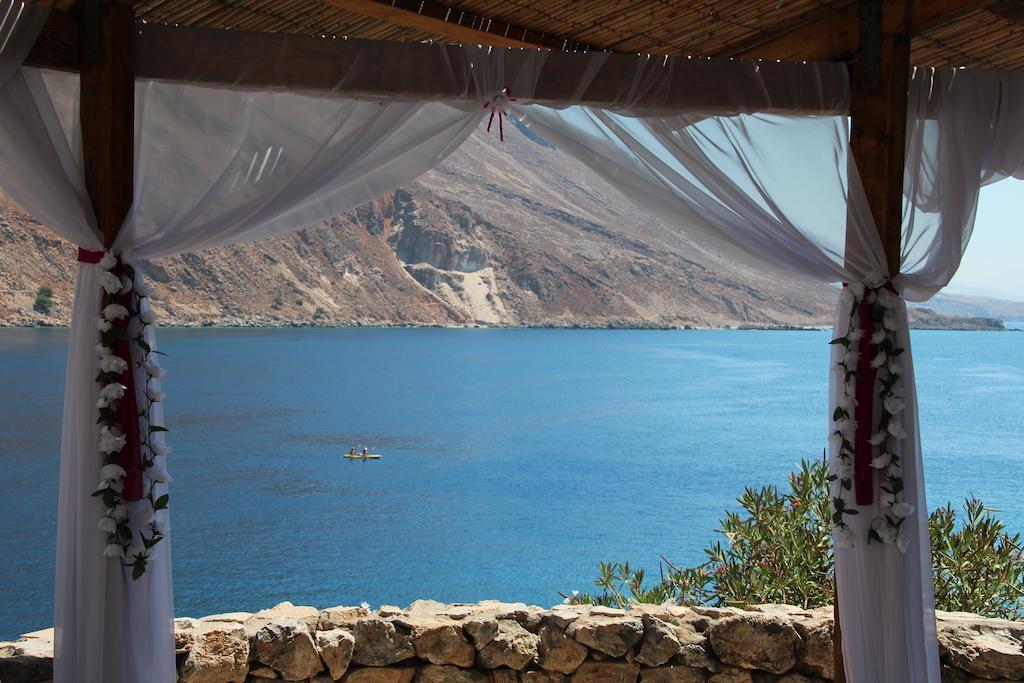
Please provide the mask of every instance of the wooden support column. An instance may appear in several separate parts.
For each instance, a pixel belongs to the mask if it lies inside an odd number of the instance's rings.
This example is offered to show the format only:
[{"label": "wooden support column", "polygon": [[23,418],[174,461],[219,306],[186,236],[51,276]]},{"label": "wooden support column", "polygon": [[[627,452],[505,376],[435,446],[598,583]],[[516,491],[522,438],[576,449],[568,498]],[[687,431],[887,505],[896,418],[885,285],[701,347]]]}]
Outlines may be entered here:
[{"label": "wooden support column", "polygon": [[[863,188],[883,246],[890,276],[898,274],[901,248],[902,200],[911,43],[915,0],[857,0],[859,42],[851,66],[851,133],[850,150],[856,162]],[[837,587],[835,595],[835,621],[833,634],[835,683],[846,683],[839,615],[840,596]],[[921,6],[927,5],[930,0],[916,0]]]},{"label": "wooden support column", "polygon": [[890,275],[896,276],[899,264],[902,215],[902,198],[910,61],[911,20],[914,0],[860,0],[860,42],[851,70],[851,151],[857,164],[863,187],[884,247]]},{"label": "wooden support column", "polygon": [[131,6],[114,2],[84,0],[76,5],[79,20],[80,112],[85,182],[107,249],[111,246],[130,208],[133,197],[134,121],[134,41],[136,32],[134,12]]}]

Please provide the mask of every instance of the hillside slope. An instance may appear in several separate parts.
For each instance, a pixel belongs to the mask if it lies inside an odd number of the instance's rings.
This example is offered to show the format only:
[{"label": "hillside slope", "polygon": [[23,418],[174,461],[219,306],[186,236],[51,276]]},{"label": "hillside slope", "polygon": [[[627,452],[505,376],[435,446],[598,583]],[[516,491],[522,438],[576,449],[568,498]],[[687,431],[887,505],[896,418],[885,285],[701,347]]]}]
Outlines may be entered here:
[{"label": "hillside slope", "polygon": [[[782,280],[747,270],[680,236],[624,199],[587,168],[518,127],[503,142],[478,132],[445,163],[409,185],[352,212],[288,236],[160,260],[143,267],[157,288],[156,306],[166,324],[263,325],[315,324],[345,325],[644,326],[740,326],[767,327],[829,324],[835,293],[831,287]],[[72,248],[0,196],[0,325],[66,324],[75,272]],[[48,286],[55,292],[49,313],[32,310],[39,287]]]}]

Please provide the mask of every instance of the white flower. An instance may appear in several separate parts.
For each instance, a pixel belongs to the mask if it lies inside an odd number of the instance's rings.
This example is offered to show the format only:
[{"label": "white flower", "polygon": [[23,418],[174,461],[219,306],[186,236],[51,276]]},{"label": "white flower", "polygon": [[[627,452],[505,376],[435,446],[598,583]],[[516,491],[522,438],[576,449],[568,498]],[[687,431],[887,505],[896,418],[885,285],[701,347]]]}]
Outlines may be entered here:
[{"label": "white flower", "polygon": [[95,324],[97,329],[101,332],[105,332],[111,329],[111,323],[101,316],[96,318]]},{"label": "white flower", "polygon": [[851,479],[853,475],[853,465],[847,461],[843,461],[839,463],[837,469],[837,473],[840,479]]},{"label": "white flower", "polygon": [[148,470],[148,474],[151,480],[156,483],[168,483],[172,481],[172,479],[166,469],[154,467]]},{"label": "white flower", "polygon": [[101,259],[98,264],[100,268],[108,271],[114,268],[117,264],[117,259],[111,252],[107,251],[103,255]]},{"label": "white flower", "polygon": [[101,480],[96,489],[102,491],[111,490],[120,493],[123,491],[123,480],[119,479],[113,480]]},{"label": "white flower", "polygon": [[891,331],[895,331],[899,329],[899,320],[895,313],[890,310],[884,314],[882,322],[884,329]]},{"label": "white flower", "polygon": [[891,414],[896,414],[900,412],[905,408],[905,404],[899,399],[895,397],[887,397],[883,402],[885,410]]},{"label": "white flower", "polygon": [[167,372],[154,361],[149,360],[144,363],[144,369],[149,376],[158,379],[163,379]]},{"label": "white flower", "polygon": [[832,532],[833,536],[833,543],[836,548],[850,548],[854,547],[856,538],[854,533],[848,525],[837,526],[833,526]]},{"label": "white flower", "polygon": [[115,294],[120,291],[122,285],[120,280],[114,273],[107,271],[102,273],[100,283],[102,288],[109,294]]},{"label": "white flower", "polygon": [[156,517],[153,522],[153,526],[155,533],[163,536],[167,534],[167,525],[165,521],[159,517]]},{"label": "white flower", "polygon": [[97,409],[100,410],[107,408],[116,409],[116,401],[111,401],[103,397],[97,398]]},{"label": "white flower", "polygon": [[135,290],[139,297],[150,297],[154,292],[153,288],[146,283],[141,280],[135,283]]},{"label": "white flower", "polygon": [[117,521],[120,522],[127,518],[129,510],[128,511],[128,506],[122,503],[118,503],[113,509],[111,513],[112,517]]},{"label": "white flower", "polygon": [[144,543],[140,540],[135,540],[128,546],[126,553],[129,560],[139,557],[145,557],[146,553],[146,549]]},{"label": "white flower", "polygon": [[901,477],[902,471],[899,465],[894,463],[889,466],[886,471],[887,476],[891,478],[897,478]]},{"label": "white flower", "polygon": [[887,429],[890,435],[894,438],[899,439],[903,439],[907,436],[906,432],[901,425],[895,422],[896,421],[891,421],[888,426]]},{"label": "white flower", "polygon": [[863,284],[858,282],[850,282],[847,288],[853,296],[857,299],[863,298],[865,292],[865,288]]},{"label": "white flower", "polygon": [[859,328],[851,330],[846,337],[853,343],[859,342],[863,338],[864,334],[864,330]]},{"label": "white flower", "polygon": [[891,360],[888,364],[888,369],[891,375],[901,375],[901,368],[899,362],[895,360]]},{"label": "white flower", "polygon": [[882,505],[887,506],[891,506],[895,504],[896,500],[895,494],[886,491],[882,491],[879,495],[879,501]]},{"label": "white flower", "polygon": [[906,502],[899,502],[892,506],[892,513],[899,518],[906,518],[915,511],[913,506]]},{"label": "white flower", "polygon": [[141,319],[145,324],[152,324],[156,322],[158,318],[153,310],[148,308],[139,314]]},{"label": "white flower", "polygon": [[151,402],[159,402],[165,399],[165,393],[157,389],[151,384],[146,386],[146,395]]},{"label": "white flower", "polygon": [[871,367],[876,369],[882,367],[887,361],[887,357],[884,351],[879,351],[878,353],[870,362]]},{"label": "white flower", "polygon": [[883,286],[887,279],[886,277],[877,272],[873,271],[868,273],[865,279],[865,283],[869,289],[877,289]]},{"label": "white flower", "polygon": [[869,443],[873,446],[879,446],[889,437],[884,431],[876,433],[869,438]]},{"label": "white flower", "polygon": [[[108,455],[115,452],[119,452],[124,446],[126,442],[126,438],[116,427],[112,428],[104,426],[101,430],[100,435],[100,451]],[[124,476],[123,469],[120,476]]]},{"label": "white flower", "polygon": [[871,467],[878,469],[886,468],[891,462],[891,455],[886,452],[882,452],[876,457],[871,460]]},{"label": "white flower", "polygon": [[887,521],[881,519],[877,519],[872,523],[872,527],[881,540],[885,543],[890,544],[894,543],[896,539],[896,530],[889,525]]},{"label": "white flower", "polygon": [[858,363],[859,359],[859,353],[851,350],[847,352],[844,359],[844,363],[848,369],[855,369]]},{"label": "white flower", "polygon": [[169,455],[172,451],[172,449],[160,443],[150,443],[150,449],[155,455],[160,456],[165,456]]},{"label": "white flower", "polygon": [[109,534],[117,531],[117,524],[115,520],[110,517],[102,517],[99,521],[97,527],[99,530]]},{"label": "white flower", "polygon": [[115,480],[124,477],[126,474],[125,470],[120,466],[116,464],[108,464],[101,469],[100,474],[101,479],[106,480]]},{"label": "white flower", "polygon": [[870,339],[870,343],[876,346],[880,344],[885,340],[886,334],[884,329],[877,331],[873,333]]},{"label": "white flower", "polygon": [[119,304],[108,304],[103,310],[103,315],[106,320],[111,321],[122,319],[128,316],[128,310],[123,306]]},{"label": "white flower", "polygon": [[96,344],[95,350],[98,356],[102,358],[113,354],[113,351],[108,347],[102,344]]},{"label": "white flower", "polygon": [[124,550],[121,545],[115,543],[111,543],[104,548],[103,555],[108,558],[125,558]]},{"label": "white flower", "polygon": [[901,553],[905,553],[909,547],[910,543],[910,540],[909,536],[901,532],[897,536],[895,541],[897,546]]},{"label": "white flower", "polygon": [[130,516],[132,524],[136,527],[140,528],[149,524],[154,519],[154,509],[147,499],[142,499],[137,509],[132,512]]},{"label": "white flower", "polygon": [[101,358],[99,363],[101,371],[109,373],[122,373],[126,370],[128,366],[126,361],[118,356],[110,355]]},{"label": "white flower", "polygon": [[877,302],[885,308],[893,308],[899,303],[899,297],[895,294],[887,289],[884,288],[877,291]]},{"label": "white flower", "polygon": [[119,292],[122,295],[126,294],[132,291],[133,287],[132,280],[126,276],[123,276],[120,281],[121,284]]},{"label": "white flower", "polygon": [[108,401],[119,400],[123,397],[126,389],[124,385],[117,382],[113,382],[103,387],[100,391],[99,396],[108,400]]}]

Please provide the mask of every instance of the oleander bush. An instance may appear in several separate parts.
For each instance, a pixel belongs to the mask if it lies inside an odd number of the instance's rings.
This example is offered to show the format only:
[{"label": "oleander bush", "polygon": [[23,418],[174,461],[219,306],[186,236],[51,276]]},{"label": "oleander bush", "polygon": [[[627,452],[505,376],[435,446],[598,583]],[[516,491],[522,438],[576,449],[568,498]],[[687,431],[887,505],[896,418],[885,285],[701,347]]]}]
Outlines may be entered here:
[{"label": "oleander bush", "polygon": [[[763,603],[787,603],[812,608],[833,603],[833,560],[830,535],[829,478],[826,462],[803,460],[798,470],[790,474],[788,493],[773,486],[746,489],[737,500],[741,512],[726,512],[717,531],[723,538],[704,550],[707,561],[695,566],[681,566],[661,557],[658,579],[651,581],[646,572],[625,562],[600,563],[597,592],[566,595],[567,602],[595,603],[621,607],[634,603],[673,603],[689,605],[742,606]],[[929,518],[937,609],[967,611],[990,617],[1024,619],[1024,554],[1019,533],[1012,534],[982,501],[969,497],[960,512],[950,504],[935,510]]]}]

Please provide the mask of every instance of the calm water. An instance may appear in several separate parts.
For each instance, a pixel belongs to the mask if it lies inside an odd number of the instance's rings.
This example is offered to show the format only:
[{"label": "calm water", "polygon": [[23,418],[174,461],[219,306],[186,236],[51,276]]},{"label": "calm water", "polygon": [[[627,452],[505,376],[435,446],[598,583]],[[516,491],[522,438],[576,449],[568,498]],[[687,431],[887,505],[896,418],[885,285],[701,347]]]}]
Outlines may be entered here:
[{"label": "calm water", "polygon": [[[560,590],[587,589],[600,560],[630,560],[654,567],[660,553],[682,562],[699,560],[719,516],[746,484],[780,483],[799,458],[820,456],[826,433],[827,332],[464,330],[166,330],[168,423],[171,428],[176,613],[188,615],[264,607],[284,599],[323,606],[342,603],[405,604],[416,598],[462,601],[496,598],[553,604]],[[930,504],[977,494],[998,508],[1014,530],[1024,528],[1020,479],[1024,471],[1024,333],[915,332],[914,336]],[[0,569],[6,593],[0,604],[0,639],[50,624],[59,427],[66,333],[58,330],[0,330]],[[385,454],[378,462],[348,462],[338,456],[357,443]]]}]

